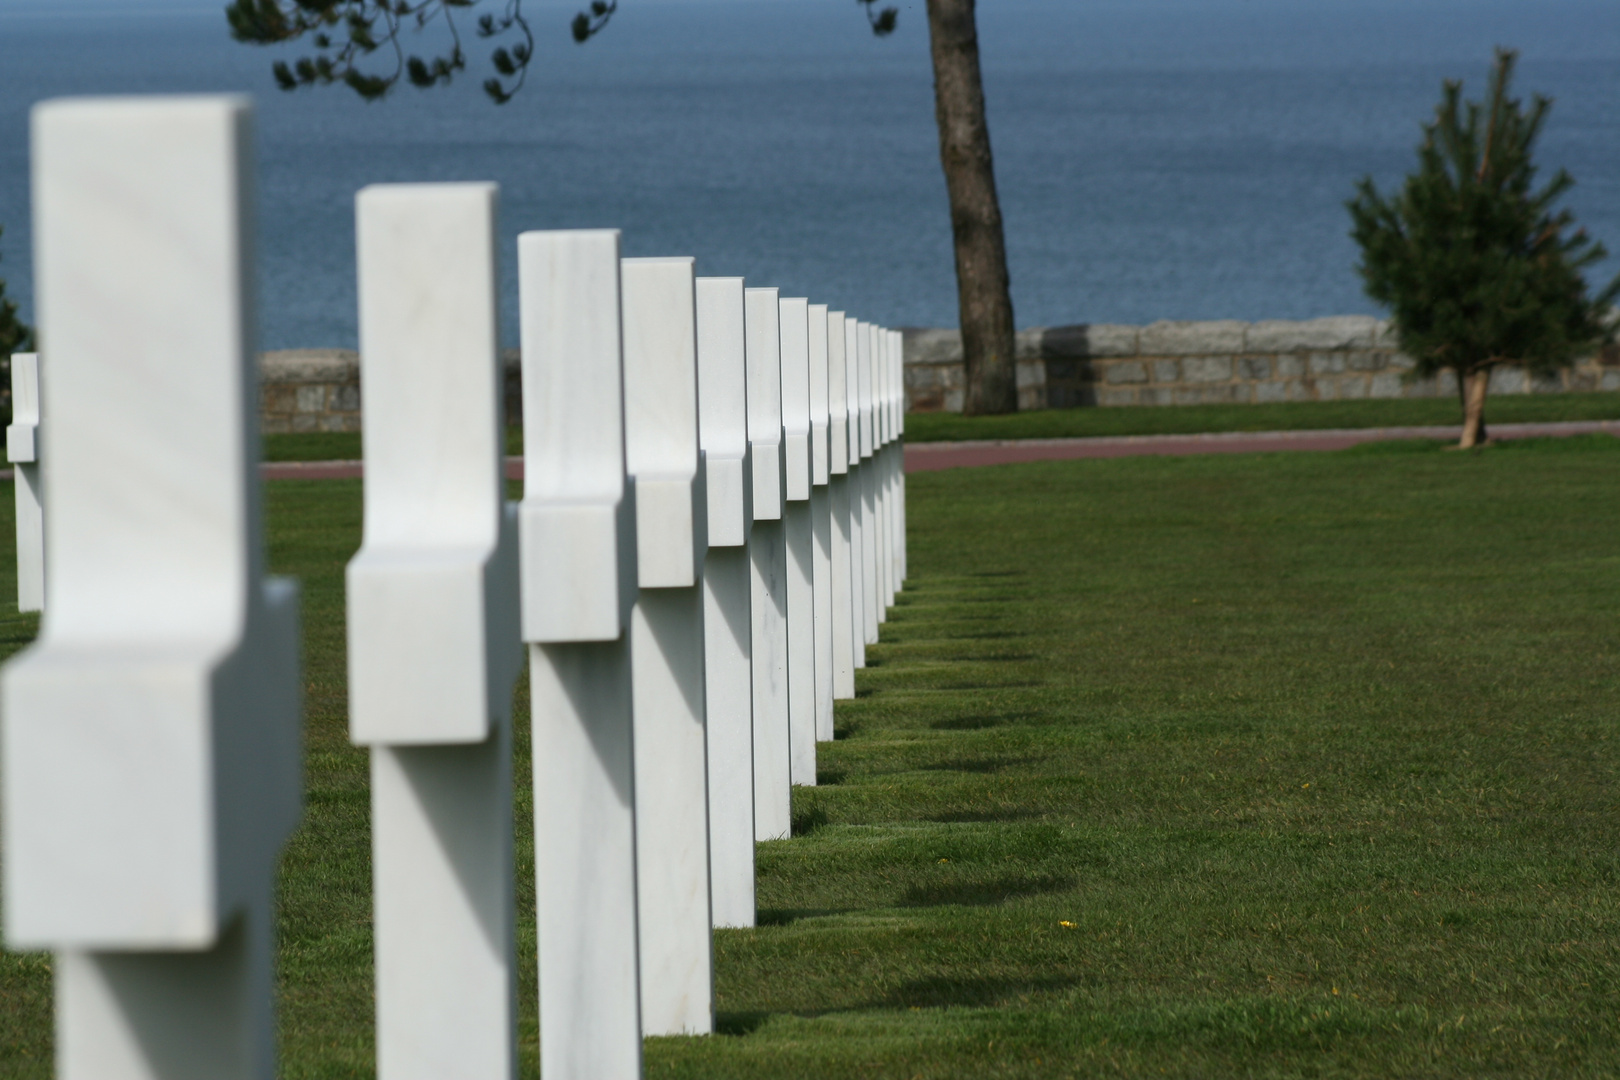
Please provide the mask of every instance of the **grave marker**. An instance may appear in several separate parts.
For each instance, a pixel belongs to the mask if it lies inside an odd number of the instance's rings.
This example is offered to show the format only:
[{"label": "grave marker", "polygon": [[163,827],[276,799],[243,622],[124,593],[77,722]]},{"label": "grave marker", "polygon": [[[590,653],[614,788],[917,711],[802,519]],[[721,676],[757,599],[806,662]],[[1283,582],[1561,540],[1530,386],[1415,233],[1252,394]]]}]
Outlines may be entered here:
[{"label": "grave marker", "polygon": [[38,452],[41,415],[41,391],[39,358],[37,353],[16,353],[10,357],[13,419],[6,432],[8,458],[13,465],[17,560],[17,601],[19,612],[42,611],[44,604],[44,523]]},{"label": "grave marker", "polygon": [[636,504],[639,593],[632,612],[631,631],[642,1022],[643,1035],[707,1034],[713,1031],[713,985],[704,686],[705,677],[702,569],[707,552],[708,505],[699,451],[694,261],[690,258],[635,258],[622,262],[626,458]]},{"label": "grave marker", "polygon": [[816,725],[814,591],[814,534],[810,500],[811,493],[809,333],[808,301],[801,298],[780,299],[784,460],[786,472],[784,520],[787,554],[788,674],[791,782],[797,785],[815,785]]},{"label": "grave marker", "polygon": [[861,473],[861,431],[859,401],[859,373],[858,356],[861,333],[859,320],[845,316],[846,399],[848,444],[848,493],[851,523],[851,553],[850,570],[852,663],[856,669],[865,667],[865,598],[864,551],[866,526],[862,493],[864,479]]},{"label": "grave marker", "polygon": [[122,1077],[269,1080],[276,1074],[272,1004],[272,888],[278,852],[300,815],[297,590],[294,582],[265,576],[255,372],[251,104],[239,96],[68,99],[36,105],[32,119],[32,180],[40,327],[50,345],[51,414],[42,449],[51,487],[51,528],[46,538],[47,610],[38,640],[6,666],[0,680],[5,932],[9,948],[54,949],[56,1076],[68,1080]]},{"label": "grave marker", "polygon": [[833,523],[830,491],[829,422],[829,312],[826,304],[814,304],[809,306],[809,338],[812,496],[811,510],[814,551],[812,581],[814,597],[815,740],[832,742],[834,730],[832,619],[832,567]]},{"label": "grave marker", "polygon": [[356,196],[361,372],[366,392],[364,541],[346,573],[351,738],[371,752],[371,775],[377,1074],[382,1080],[502,1079],[516,1076],[510,697],[519,666],[516,506],[503,500],[501,390],[496,309],[495,184],[371,185]]},{"label": "grave marker", "polygon": [[881,608],[880,581],[877,570],[877,550],[881,535],[881,524],[877,512],[877,465],[875,458],[877,446],[873,392],[874,327],[863,320],[859,325],[857,364],[861,469],[862,562],[863,628],[865,644],[877,643]]},{"label": "grave marker", "polygon": [[783,466],[780,307],[777,288],[750,288],[745,290],[745,334],[747,369],[748,427],[752,461],[753,524],[749,535],[751,586],[755,836],[757,840],[787,838],[791,832],[787,578],[786,532],[783,524],[785,474]]},{"label": "grave marker", "polygon": [[709,544],[703,570],[708,767],[711,902],[714,927],[753,927],[755,923],[753,686],[751,664],[750,572],[747,545],[752,515],[744,314],[743,278],[698,278],[696,288],[700,438],[706,478]]},{"label": "grave marker", "polygon": [[532,709],[541,1074],[573,1080],[629,1080],[640,1076],[642,1043],[639,977],[632,696],[628,628],[637,593],[636,506],[626,477],[618,235],[617,231],[527,232],[518,237],[525,443],[525,489],[520,511],[521,636],[529,645]]},{"label": "grave marker", "polygon": [[852,618],[855,602],[851,580],[851,518],[846,327],[853,323],[841,312],[830,312],[828,317],[829,375],[829,490],[833,530],[831,558],[832,610],[833,694],[836,699],[852,699],[855,693],[854,680],[855,656]]}]

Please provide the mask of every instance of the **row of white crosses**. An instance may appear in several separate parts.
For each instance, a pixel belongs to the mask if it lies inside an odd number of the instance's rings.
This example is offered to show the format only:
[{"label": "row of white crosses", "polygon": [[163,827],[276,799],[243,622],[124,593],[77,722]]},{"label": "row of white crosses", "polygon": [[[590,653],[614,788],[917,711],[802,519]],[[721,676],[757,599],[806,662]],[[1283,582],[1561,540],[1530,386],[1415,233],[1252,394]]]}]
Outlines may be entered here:
[{"label": "row of white crosses", "polygon": [[[371,186],[356,197],[364,424],[364,541],[346,576],[351,739],[371,750],[378,1076],[388,1080],[516,1075],[510,696],[526,648],[531,682],[542,1075],[583,1080],[639,1077],[642,1037],[713,1030],[713,928],[754,925],[754,843],[791,834],[790,786],[814,783],[816,754],[906,573],[899,334],[732,278],[697,278],[691,258],[621,259],[616,231],[528,232],[518,238],[525,447],[523,501],[504,497],[493,184]],[[270,984],[272,870],[300,805],[297,592],[265,574],[255,404],[251,106],[239,97],[62,100],[35,108],[33,156],[40,326],[49,345],[50,409],[40,452],[50,488],[43,557],[50,600],[38,641],[0,674],[6,942],[56,951],[58,1077],[267,1079],[274,1074]],[[8,442],[16,453],[40,420],[23,382]]]}]

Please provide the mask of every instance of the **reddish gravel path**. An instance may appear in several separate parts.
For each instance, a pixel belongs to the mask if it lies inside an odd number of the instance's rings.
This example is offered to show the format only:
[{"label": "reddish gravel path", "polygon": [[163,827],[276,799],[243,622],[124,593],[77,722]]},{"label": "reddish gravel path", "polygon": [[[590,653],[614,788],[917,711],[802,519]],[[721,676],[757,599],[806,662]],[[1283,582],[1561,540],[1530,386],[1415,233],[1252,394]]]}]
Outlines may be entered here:
[{"label": "reddish gravel path", "polygon": [[[907,473],[1036,461],[1137,456],[1323,450],[1342,449],[1366,442],[1403,439],[1457,439],[1460,428],[1437,426],[1158,436],[1103,437],[1062,439],[921,443],[906,445],[905,457]],[[1563,436],[1601,432],[1620,436],[1620,420],[1529,424],[1500,424],[1489,427],[1492,438],[1502,440],[1542,436]],[[266,463],[263,468],[266,479],[332,479],[361,477],[363,465],[358,461]],[[523,478],[522,458],[513,456],[505,461],[508,479]]]}]

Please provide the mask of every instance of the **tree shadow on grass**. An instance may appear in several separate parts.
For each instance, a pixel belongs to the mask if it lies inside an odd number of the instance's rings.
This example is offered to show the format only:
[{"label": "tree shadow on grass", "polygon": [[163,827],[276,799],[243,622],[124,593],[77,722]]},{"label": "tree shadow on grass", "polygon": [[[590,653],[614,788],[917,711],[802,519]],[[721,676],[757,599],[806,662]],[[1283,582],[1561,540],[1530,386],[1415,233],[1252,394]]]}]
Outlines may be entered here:
[{"label": "tree shadow on grass", "polygon": [[756,913],[756,927],[783,927],[791,925],[803,919],[817,918],[849,914],[860,909],[800,909],[778,908],[759,908]]},{"label": "tree shadow on grass", "polygon": [[715,1018],[715,1034],[725,1036],[748,1036],[765,1024],[772,1015],[767,1012],[717,1012]]},{"label": "tree shadow on grass", "polygon": [[1010,875],[995,879],[975,881],[950,881],[911,886],[899,902],[906,907],[961,906],[993,906],[1024,897],[1067,891],[1076,887],[1077,879],[1069,875]]}]

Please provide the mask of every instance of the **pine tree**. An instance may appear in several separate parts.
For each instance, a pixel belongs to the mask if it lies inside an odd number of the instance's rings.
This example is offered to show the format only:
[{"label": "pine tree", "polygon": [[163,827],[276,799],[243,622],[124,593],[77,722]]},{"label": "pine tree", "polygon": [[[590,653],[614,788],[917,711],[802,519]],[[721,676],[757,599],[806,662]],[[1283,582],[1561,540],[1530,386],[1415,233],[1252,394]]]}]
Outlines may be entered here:
[{"label": "pine tree", "polygon": [[[0,277],[0,359],[8,358],[13,352],[28,351],[32,345],[33,335],[31,328],[16,317],[17,305],[5,297],[5,280]],[[3,226],[0,226],[0,235],[3,235]]]},{"label": "pine tree", "polygon": [[1595,296],[1589,297],[1583,271],[1607,256],[1605,249],[1576,227],[1570,210],[1553,208],[1574,182],[1562,168],[1537,191],[1532,151],[1552,102],[1537,94],[1527,111],[1508,93],[1517,52],[1498,48],[1485,102],[1463,102],[1460,81],[1446,81],[1434,121],[1424,126],[1417,171],[1408,176],[1399,194],[1381,196],[1369,176],[1358,183],[1356,197],[1347,203],[1363,258],[1358,266],[1368,295],[1389,308],[1404,351],[1414,360],[1413,377],[1433,377],[1448,368],[1455,374],[1465,415],[1460,447],[1472,447],[1484,440],[1484,407],[1491,368],[1510,363],[1541,373],[1568,366],[1579,354],[1613,338],[1610,309],[1620,291],[1620,276]]}]

